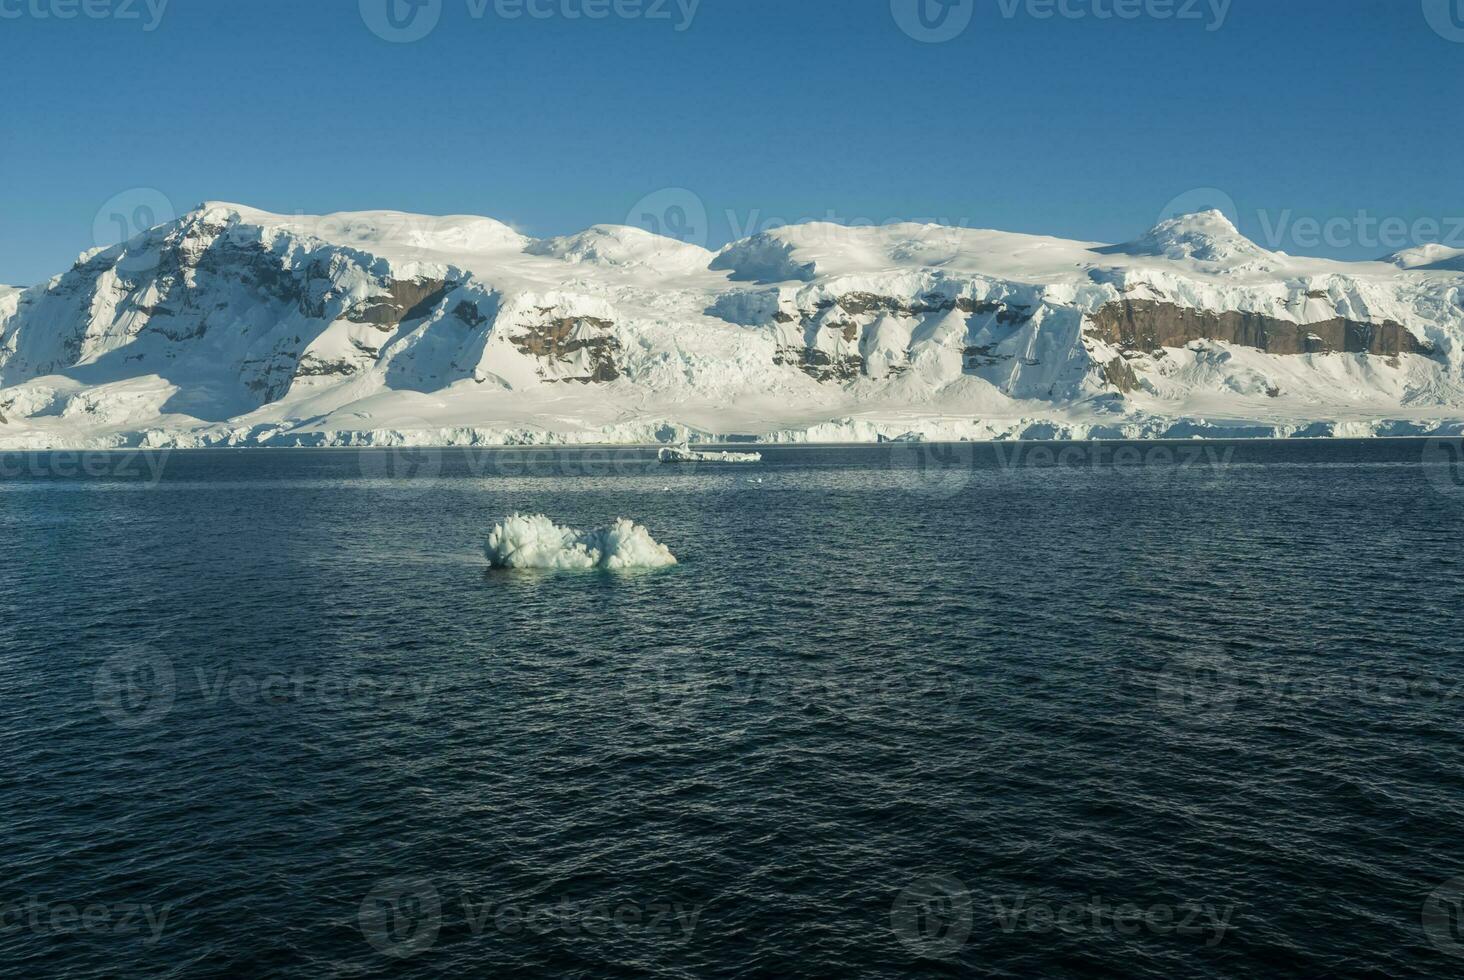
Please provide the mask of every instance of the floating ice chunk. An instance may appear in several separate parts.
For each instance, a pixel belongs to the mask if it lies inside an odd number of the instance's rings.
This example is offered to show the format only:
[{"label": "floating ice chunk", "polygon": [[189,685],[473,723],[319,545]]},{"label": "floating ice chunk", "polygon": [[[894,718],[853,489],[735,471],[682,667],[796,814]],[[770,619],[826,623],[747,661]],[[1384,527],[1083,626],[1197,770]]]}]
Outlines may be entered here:
[{"label": "floating ice chunk", "polygon": [[486,554],[493,567],[504,569],[609,569],[658,568],[678,564],[669,549],[654,540],[646,529],[623,518],[610,527],[584,531],[558,526],[545,516],[515,514],[493,529],[487,538]]},{"label": "floating ice chunk", "polygon": [[758,453],[734,453],[730,452],[710,453],[693,451],[686,444],[675,447],[664,447],[659,450],[658,458],[661,463],[685,463],[702,462],[725,463],[758,463],[762,461],[762,455]]}]

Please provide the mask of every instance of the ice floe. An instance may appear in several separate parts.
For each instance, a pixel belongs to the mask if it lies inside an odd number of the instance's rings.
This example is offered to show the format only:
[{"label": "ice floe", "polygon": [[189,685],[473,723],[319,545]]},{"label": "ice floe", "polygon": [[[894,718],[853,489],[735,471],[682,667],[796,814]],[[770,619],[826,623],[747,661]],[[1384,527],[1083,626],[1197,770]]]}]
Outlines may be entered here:
[{"label": "ice floe", "polygon": [[608,527],[585,531],[556,525],[548,516],[515,514],[494,528],[487,538],[486,554],[493,567],[503,569],[606,569],[610,570],[666,567],[678,563],[670,550],[653,539],[647,530],[629,520],[623,519]]}]

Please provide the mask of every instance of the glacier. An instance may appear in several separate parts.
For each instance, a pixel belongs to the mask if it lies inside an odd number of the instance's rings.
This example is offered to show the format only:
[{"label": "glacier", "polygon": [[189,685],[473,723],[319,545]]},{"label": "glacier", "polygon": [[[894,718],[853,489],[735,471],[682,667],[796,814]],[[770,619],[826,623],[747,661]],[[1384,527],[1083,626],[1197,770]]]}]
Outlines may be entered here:
[{"label": "glacier", "polygon": [[1219,211],[1173,217],[1126,243],[1108,244],[919,223],[858,227],[812,222],[759,233],[715,251],[629,227],[600,225],[563,238],[533,239],[492,218],[375,212],[286,217],[231,204],[208,203],[117,246],[89,251],[55,279],[27,288],[0,287],[0,450],[250,446],[455,446],[1100,438],[1460,435],[1464,426],[1464,251],[1430,244],[1368,262],[1340,262],[1271,252],[1243,237]]}]

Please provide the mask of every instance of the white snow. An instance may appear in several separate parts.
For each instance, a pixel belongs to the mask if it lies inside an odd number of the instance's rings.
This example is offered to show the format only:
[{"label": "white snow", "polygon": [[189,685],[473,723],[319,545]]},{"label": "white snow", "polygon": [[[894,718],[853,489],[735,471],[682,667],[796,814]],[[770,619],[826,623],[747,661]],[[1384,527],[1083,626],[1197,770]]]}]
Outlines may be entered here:
[{"label": "white snow", "polygon": [[1430,243],[1393,254],[1386,259],[1404,270],[1415,270],[1464,271],[1464,248],[1452,248],[1435,243]]},{"label": "white snow", "polygon": [[641,267],[655,270],[688,272],[705,269],[713,257],[713,253],[701,247],[650,233],[636,227],[599,225],[575,235],[531,242],[525,249],[526,254],[552,257],[574,264],[584,263],[619,268]]},{"label": "white snow", "polygon": [[742,464],[761,463],[763,456],[759,453],[709,452],[700,452],[691,450],[684,444],[676,447],[663,447],[659,452],[658,458],[661,463],[698,463],[703,462],[733,464]]},{"label": "white snow", "polygon": [[1276,255],[1261,248],[1244,237],[1220,210],[1211,210],[1194,214],[1183,215],[1164,221],[1136,241],[1098,251],[1106,253],[1139,256],[1160,257],[1179,262],[1187,260],[1220,265],[1236,265],[1275,259]]},{"label": "white snow", "polygon": [[[1451,431],[1464,417],[1464,253],[1428,245],[1375,263],[1289,257],[1251,244],[1218,212],[1178,217],[1121,246],[915,223],[863,228],[816,222],[769,231],[713,252],[633,228],[600,225],[576,235],[537,241],[489,218],[376,212],[283,216],[211,202],[122,246],[95,251],[51,282],[24,292],[0,289],[0,447],[475,445],[700,442],[738,434],[768,441],[1074,437]],[[1437,350],[1435,356],[1281,355],[1216,342],[1160,352],[1118,351],[1086,331],[1091,314],[1123,299],[1151,300],[1197,310],[1251,313],[1303,325],[1344,317],[1372,324],[1391,319]],[[1103,378],[1103,367],[1123,355],[1139,386],[1121,395]],[[861,295],[879,301],[851,313],[839,303]],[[818,364],[846,369],[817,380]]]},{"label": "white snow", "polygon": [[617,570],[663,568],[677,563],[669,549],[654,540],[645,528],[623,518],[609,527],[588,531],[581,531],[557,525],[547,516],[514,514],[492,530],[487,539],[486,554],[492,567],[503,569],[540,569],[551,570],[594,569]]}]

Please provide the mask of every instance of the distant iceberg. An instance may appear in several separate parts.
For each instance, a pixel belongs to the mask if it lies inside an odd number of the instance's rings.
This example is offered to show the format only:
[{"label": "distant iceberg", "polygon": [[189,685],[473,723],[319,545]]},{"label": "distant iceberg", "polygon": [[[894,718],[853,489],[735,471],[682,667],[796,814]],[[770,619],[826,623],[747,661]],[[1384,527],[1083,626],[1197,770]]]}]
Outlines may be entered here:
[{"label": "distant iceberg", "polygon": [[763,456],[759,453],[740,453],[724,452],[712,453],[693,451],[686,444],[674,447],[664,447],[659,451],[658,458],[661,463],[692,463],[701,462],[724,463],[760,463]]},{"label": "distant iceberg", "polygon": [[654,540],[646,529],[626,519],[619,520],[613,526],[587,531],[557,526],[548,516],[515,514],[494,528],[488,537],[485,552],[493,568],[504,569],[603,569],[612,570],[668,567],[678,563],[668,548]]}]

